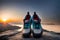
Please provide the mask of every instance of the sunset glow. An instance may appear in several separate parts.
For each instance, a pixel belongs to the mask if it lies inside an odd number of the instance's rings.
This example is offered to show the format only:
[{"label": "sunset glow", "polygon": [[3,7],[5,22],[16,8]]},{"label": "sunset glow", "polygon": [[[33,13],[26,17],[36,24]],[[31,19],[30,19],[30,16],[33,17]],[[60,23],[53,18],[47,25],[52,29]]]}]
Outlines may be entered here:
[{"label": "sunset glow", "polygon": [[7,18],[3,18],[2,21],[5,22],[7,21]]}]

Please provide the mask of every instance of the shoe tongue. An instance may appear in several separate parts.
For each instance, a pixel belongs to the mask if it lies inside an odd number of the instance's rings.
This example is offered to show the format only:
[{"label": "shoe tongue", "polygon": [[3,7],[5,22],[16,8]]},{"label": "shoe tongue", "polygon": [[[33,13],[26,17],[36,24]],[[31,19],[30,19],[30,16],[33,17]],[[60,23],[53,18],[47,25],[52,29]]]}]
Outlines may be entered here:
[{"label": "shoe tongue", "polygon": [[27,15],[26,20],[29,20],[30,18],[30,16],[28,16]]},{"label": "shoe tongue", "polygon": [[34,18],[34,20],[38,20],[38,18]]}]

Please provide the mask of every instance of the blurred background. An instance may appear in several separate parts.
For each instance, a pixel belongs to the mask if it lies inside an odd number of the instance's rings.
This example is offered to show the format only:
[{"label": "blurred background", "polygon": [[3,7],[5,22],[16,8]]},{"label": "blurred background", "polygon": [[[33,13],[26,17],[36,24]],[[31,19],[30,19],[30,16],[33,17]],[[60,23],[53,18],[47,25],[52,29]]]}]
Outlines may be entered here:
[{"label": "blurred background", "polygon": [[[20,31],[23,31],[23,26],[24,28],[23,24],[23,20],[27,13],[29,10],[29,12],[31,16],[32,17],[35,11],[41,20],[41,25],[43,29],[43,34],[41,39],[38,40],[60,40],[60,0],[0,0],[0,36],[6,35],[5,36],[7,35],[8,36],[7,39],[12,40],[21,40],[19,39],[23,40],[21,39],[26,40],[28,40],[23,38],[22,37],[22,32]],[[30,40],[36,40],[33,38],[29,38],[31,39],[27,38]],[[1,40],[1,36],[0,38]],[[11,38],[8,38],[9,37]],[[4,38],[4,40],[5,40],[5,39]]]},{"label": "blurred background", "polygon": [[19,23],[23,23],[23,19],[29,10],[31,17],[34,13],[35,10],[37,14],[39,17],[40,17],[42,22],[40,23],[45,24],[60,24],[60,0],[1,0],[0,3],[0,22],[5,21],[3,20],[8,20],[6,22]]}]

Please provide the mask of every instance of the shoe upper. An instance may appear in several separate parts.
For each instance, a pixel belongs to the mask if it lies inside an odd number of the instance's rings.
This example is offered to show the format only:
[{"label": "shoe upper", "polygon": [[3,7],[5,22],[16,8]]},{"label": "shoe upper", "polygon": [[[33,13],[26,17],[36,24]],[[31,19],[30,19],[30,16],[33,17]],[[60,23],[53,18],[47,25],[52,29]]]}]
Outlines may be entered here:
[{"label": "shoe upper", "polygon": [[31,15],[30,17],[29,12],[25,17],[23,21],[24,23],[24,29],[28,29],[31,28]]},{"label": "shoe upper", "polygon": [[40,29],[41,27],[41,19],[37,16],[39,15],[34,14],[32,18],[32,21],[33,29]]}]

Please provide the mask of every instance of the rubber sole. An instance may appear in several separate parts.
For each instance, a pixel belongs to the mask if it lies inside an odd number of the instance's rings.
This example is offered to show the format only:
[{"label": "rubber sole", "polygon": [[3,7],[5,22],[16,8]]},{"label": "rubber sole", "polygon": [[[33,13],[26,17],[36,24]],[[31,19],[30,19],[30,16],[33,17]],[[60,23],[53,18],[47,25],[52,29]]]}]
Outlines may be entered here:
[{"label": "rubber sole", "polygon": [[33,33],[33,37],[36,38],[41,38],[43,33],[43,30],[41,33],[37,34]]},{"label": "rubber sole", "polygon": [[29,33],[23,34],[23,38],[29,38],[31,35],[31,30]]}]

